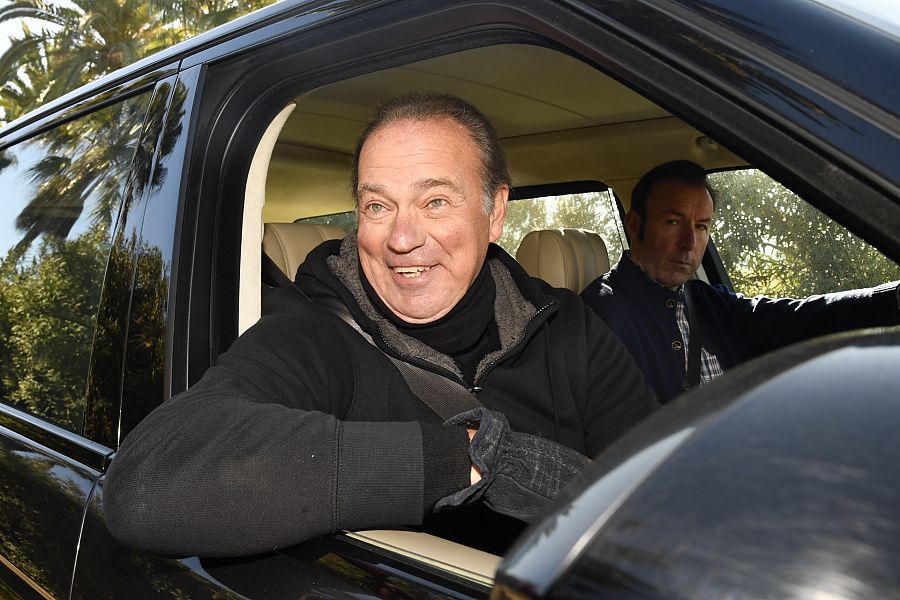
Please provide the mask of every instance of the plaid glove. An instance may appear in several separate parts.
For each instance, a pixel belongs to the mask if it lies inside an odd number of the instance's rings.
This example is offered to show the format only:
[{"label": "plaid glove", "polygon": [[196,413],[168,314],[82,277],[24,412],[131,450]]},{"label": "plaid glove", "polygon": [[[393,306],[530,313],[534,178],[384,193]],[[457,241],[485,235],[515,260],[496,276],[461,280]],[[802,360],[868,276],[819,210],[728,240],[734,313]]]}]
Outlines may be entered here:
[{"label": "plaid glove", "polygon": [[582,469],[591,462],[589,458],[560,444],[533,435],[511,431],[506,417],[501,413],[483,408],[477,408],[451,417],[445,424],[452,425],[464,425],[477,431],[469,445],[469,456],[473,464],[481,471],[482,480],[440,500],[435,504],[435,510],[458,506],[482,499],[492,510],[528,522],[539,514],[568,482]]}]

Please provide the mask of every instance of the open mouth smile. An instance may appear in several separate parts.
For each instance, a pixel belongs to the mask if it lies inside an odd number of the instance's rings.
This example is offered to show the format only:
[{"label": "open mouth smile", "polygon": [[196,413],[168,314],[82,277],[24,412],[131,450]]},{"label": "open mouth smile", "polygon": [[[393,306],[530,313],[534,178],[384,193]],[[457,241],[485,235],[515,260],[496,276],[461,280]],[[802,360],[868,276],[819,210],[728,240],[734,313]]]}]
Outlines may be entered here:
[{"label": "open mouth smile", "polygon": [[395,267],[391,270],[407,279],[412,279],[420,277],[425,272],[431,269],[431,267],[423,266],[411,266],[407,267]]}]

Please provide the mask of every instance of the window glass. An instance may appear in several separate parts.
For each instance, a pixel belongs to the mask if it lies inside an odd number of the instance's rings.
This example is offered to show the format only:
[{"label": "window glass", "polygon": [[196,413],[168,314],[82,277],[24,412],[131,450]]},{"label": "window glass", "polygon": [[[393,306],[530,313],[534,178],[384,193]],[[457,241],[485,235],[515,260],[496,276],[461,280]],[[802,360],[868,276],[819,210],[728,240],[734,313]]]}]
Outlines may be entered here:
[{"label": "window glass", "polygon": [[136,145],[148,99],[146,94],[110,106],[3,150],[0,154],[0,300],[0,397],[3,401],[75,432],[80,430],[84,404],[84,394],[99,298],[110,246],[113,225],[122,201],[125,182]]},{"label": "window glass", "polygon": [[328,225],[338,227],[349,233],[355,231],[357,227],[357,218],[356,211],[350,211],[339,213],[317,217],[313,217],[301,219],[298,219],[294,222],[303,223],[308,223]]},{"label": "window glass", "polygon": [[709,181],[718,195],[712,233],[718,252],[736,290],[750,296],[761,294],[771,297],[805,297],[812,294],[867,287],[900,278],[900,267],[862,240],[760,171],[749,169],[709,174]]},{"label": "window glass", "polygon": [[591,230],[600,234],[606,244],[611,266],[618,261],[623,249],[625,236],[614,195],[610,190],[597,191],[514,200],[509,202],[503,233],[497,243],[513,256],[525,235],[534,230],[556,228],[574,228]]}]

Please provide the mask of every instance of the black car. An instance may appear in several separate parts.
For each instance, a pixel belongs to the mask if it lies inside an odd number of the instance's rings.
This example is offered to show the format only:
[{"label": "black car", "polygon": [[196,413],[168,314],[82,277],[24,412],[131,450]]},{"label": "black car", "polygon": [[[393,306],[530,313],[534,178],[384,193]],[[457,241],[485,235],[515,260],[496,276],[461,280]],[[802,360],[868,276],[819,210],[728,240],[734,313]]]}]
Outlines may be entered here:
[{"label": "black car", "polygon": [[[598,232],[610,256],[579,276],[534,273],[578,291],[626,246],[620,223],[639,174],[666,160],[686,157],[705,166],[725,195],[701,276],[707,280],[761,293],[831,291],[900,278],[900,38],[895,25],[829,0],[498,0],[487,2],[285,0],[123,69],[47,104],[0,131],[0,598],[434,598],[447,597],[760,598],[900,598],[900,332],[897,328],[851,332],[810,341],[758,358],[671,404],[609,448],[503,556],[416,531],[343,532],[259,556],[229,559],[146,556],[116,544],[106,529],[101,493],[106,471],[124,437],[151,409],[195,382],[238,335],[260,317],[261,259],[266,237],[284,225],[309,227],[323,237],[338,237],[355,226],[347,169],[354,142],[375,103],[396,92],[425,89],[457,94],[489,115],[501,135],[516,188],[502,244],[513,254],[532,229],[577,228]],[[290,273],[303,254],[275,258]]]}]

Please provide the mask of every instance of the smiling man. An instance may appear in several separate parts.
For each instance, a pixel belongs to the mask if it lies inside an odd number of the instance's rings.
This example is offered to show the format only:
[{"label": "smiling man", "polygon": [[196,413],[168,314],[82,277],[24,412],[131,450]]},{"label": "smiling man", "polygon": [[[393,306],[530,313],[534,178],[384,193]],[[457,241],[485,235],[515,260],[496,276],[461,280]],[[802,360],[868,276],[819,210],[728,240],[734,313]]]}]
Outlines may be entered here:
[{"label": "smiling man", "polygon": [[383,105],[360,137],[351,169],[357,204],[359,231],[316,247],[297,271],[296,289],[276,288],[265,299],[266,316],[242,335],[196,385],[157,408],[126,437],[109,470],[103,502],[110,530],[121,542],[149,551],[169,554],[236,555],[268,551],[336,530],[417,525],[463,539],[495,539],[522,528],[600,451],[658,406],[626,349],[576,295],[532,278],[494,242],[502,232],[510,181],[498,137],[484,115],[456,97],[415,93]]},{"label": "smiling man", "polygon": [[[869,289],[813,296],[802,300],[749,298],[693,278],[706,250],[715,203],[702,166],[682,159],[658,165],[642,176],[633,190],[631,210],[626,214],[625,225],[631,246],[612,270],[581,291],[586,304],[608,323],[630,351],[662,404],[695,386],[715,379],[724,371],[752,357],[813,336],[856,328],[900,324],[900,286],[897,281]],[[688,350],[701,337],[693,360]]]}]

